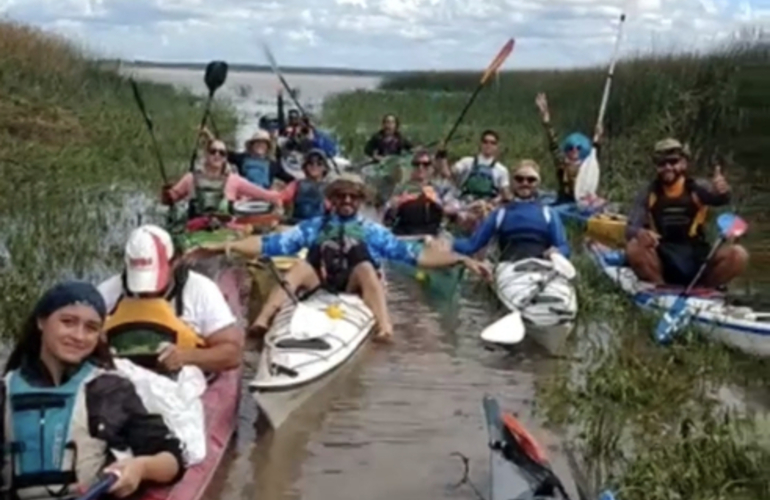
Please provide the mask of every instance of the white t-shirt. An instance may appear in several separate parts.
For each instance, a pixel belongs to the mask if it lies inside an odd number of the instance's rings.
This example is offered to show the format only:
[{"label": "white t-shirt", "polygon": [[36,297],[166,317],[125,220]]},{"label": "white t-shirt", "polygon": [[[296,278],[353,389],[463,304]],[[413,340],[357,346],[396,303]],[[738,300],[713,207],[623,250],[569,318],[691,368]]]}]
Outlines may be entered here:
[{"label": "white t-shirt", "polygon": [[[197,334],[202,337],[207,337],[223,328],[234,324],[236,320],[220,289],[213,280],[199,273],[191,271],[182,292],[183,312],[181,319],[194,329]],[[106,303],[107,310],[112,311],[123,292],[122,275],[116,275],[101,283],[98,288]]]},{"label": "white t-shirt", "polygon": [[[496,188],[500,191],[507,189],[510,185],[510,176],[507,167],[492,158],[488,158],[478,155],[478,165],[489,165],[495,162],[492,171],[493,180]],[[460,186],[466,180],[473,167],[475,158],[471,156],[460,159],[454,164],[451,169],[454,176],[457,178]]]}]

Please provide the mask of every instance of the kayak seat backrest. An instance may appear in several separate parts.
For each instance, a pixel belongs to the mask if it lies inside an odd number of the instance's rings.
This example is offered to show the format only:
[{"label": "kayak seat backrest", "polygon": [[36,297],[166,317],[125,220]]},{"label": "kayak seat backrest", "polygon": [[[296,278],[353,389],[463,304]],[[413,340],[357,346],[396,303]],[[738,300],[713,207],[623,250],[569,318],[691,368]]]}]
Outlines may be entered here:
[{"label": "kayak seat backrest", "polygon": [[601,255],[605,265],[612,266],[622,267],[627,265],[627,261],[625,251],[619,250],[605,250]]},{"label": "kayak seat backrest", "polygon": [[285,349],[325,350],[329,350],[333,347],[322,338],[315,337],[316,338],[301,339],[291,338],[278,340],[274,345],[277,347]]}]

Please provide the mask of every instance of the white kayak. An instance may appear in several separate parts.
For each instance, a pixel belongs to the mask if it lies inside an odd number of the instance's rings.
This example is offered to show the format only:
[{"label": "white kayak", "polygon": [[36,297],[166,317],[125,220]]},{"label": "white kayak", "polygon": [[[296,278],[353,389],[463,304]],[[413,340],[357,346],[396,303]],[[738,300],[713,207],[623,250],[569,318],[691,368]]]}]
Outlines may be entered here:
[{"label": "white kayak", "polygon": [[372,330],[375,322],[372,313],[359,296],[348,294],[333,294],[323,290],[318,290],[298,304],[288,303],[276,316],[270,329],[267,333],[256,376],[249,384],[249,388],[262,414],[266,417],[272,428],[276,429],[299,407],[311,396],[328,382],[330,375],[347,362],[362,346]]},{"label": "white kayak", "polygon": [[[556,270],[553,261],[534,258],[529,258],[514,262],[501,262],[496,267],[494,275],[494,287],[497,297],[509,311],[519,311],[524,321],[526,333],[552,354],[559,354],[565,341],[574,327],[578,307],[576,292],[571,282]],[[507,341],[504,335],[486,339],[482,334],[482,339],[488,342],[505,346],[517,343],[520,339],[513,338]]]}]

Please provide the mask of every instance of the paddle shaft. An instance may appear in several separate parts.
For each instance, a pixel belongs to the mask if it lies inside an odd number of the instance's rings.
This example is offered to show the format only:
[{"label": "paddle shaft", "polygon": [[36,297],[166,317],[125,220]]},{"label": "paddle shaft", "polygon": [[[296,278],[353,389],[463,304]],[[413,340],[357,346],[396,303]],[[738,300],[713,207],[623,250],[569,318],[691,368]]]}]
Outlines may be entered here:
[{"label": "paddle shaft", "polygon": [[[292,89],[285,78],[282,74],[272,53],[266,42],[263,46],[265,53],[275,74],[278,78],[280,82],[287,92],[290,98],[302,115],[308,122],[315,132],[318,130],[309,120],[309,116],[295,95]],[[329,158],[333,166],[336,173],[340,176],[340,169],[333,157]]]},{"label": "paddle shaft", "polygon": [[164,184],[169,184],[168,178],[156,136],[155,136],[153,123],[146,109],[146,107],[137,84],[133,79],[129,80],[132,89],[135,101],[143,117],[151,139],[156,158]]},{"label": "paddle shaft", "polygon": [[96,483],[90,487],[86,493],[76,499],[77,500],[96,500],[107,493],[112,486],[114,485],[118,478],[117,474],[112,473],[104,476]]},{"label": "paddle shaft", "polygon": [[284,290],[295,305],[299,305],[300,301],[297,296],[275,266],[275,264],[272,260],[268,258],[264,258],[259,261],[264,264],[269,270],[278,283]]},{"label": "paddle shaft", "polygon": [[716,253],[719,248],[725,240],[725,237],[720,237],[715,243],[712,247],[709,253],[693,279],[684,291],[680,296],[680,299],[688,295],[696,285],[702,276],[713,257]]},{"label": "paddle shaft", "polygon": [[462,121],[475,100],[484,86],[485,82],[481,81],[477,86],[465,105],[443,142],[445,145],[449,143],[456,131]]},{"label": "paddle shaft", "polygon": [[622,33],[623,27],[626,17],[625,13],[622,13],[620,17],[620,21],[615,45],[612,58],[606,79],[597,122],[597,127],[602,124],[605,115],[612,83],[614,75],[614,71],[620,46],[622,39]]},{"label": "paddle shaft", "polygon": [[[202,130],[206,123],[210,113],[210,110],[214,95],[215,91],[210,89],[208,96],[205,106],[204,111],[198,130]],[[195,162],[197,158],[198,146],[200,140],[198,134],[196,134],[195,141],[192,151],[189,170],[191,173],[194,169]]]}]

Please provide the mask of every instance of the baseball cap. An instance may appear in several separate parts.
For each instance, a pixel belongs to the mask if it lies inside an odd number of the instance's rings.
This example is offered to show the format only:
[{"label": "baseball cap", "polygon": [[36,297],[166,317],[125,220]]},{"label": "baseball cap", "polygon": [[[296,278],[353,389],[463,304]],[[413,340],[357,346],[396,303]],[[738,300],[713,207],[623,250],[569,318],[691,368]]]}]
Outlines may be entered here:
[{"label": "baseball cap", "polygon": [[173,242],[168,232],[158,226],[152,225],[144,225],[134,230],[129,236],[125,247],[126,285],[129,291],[133,293],[156,293],[163,290],[168,284],[171,272],[170,263],[174,253]]},{"label": "baseball cap", "polygon": [[678,158],[684,156],[689,156],[689,149],[678,140],[673,138],[666,138],[655,143],[653,155],[656,158],[664,158],[673,157]]}]

